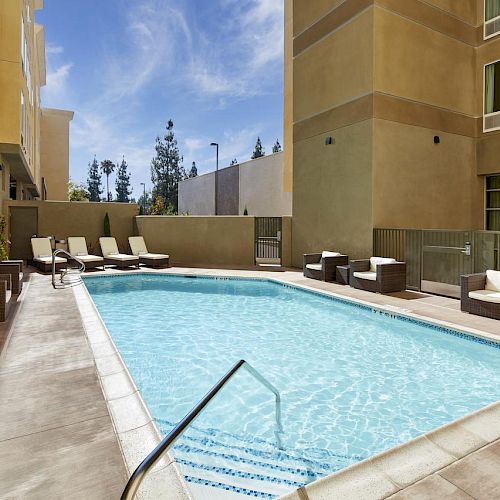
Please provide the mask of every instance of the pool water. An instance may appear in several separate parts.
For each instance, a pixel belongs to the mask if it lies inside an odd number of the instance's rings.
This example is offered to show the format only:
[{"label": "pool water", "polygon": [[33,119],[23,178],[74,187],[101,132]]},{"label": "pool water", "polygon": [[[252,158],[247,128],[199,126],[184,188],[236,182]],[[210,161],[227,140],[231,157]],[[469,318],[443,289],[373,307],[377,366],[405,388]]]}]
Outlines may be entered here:
[{"label": "pool water", "polygon": [[259,497],[272,498],[415,437],[500,399],[500,346],[408,320],[378,313],[371,309],[266,280],[238,280],[138,274],[118,277],[85,277],[85,283],[108,329],[161,431],[166,434],[199,400],[236,361],[244,358],[280,390],[282,402],[284,451],[276,446],[274,396],[243,370],[234,377],[174,448],[174,453],[188,481]]}]

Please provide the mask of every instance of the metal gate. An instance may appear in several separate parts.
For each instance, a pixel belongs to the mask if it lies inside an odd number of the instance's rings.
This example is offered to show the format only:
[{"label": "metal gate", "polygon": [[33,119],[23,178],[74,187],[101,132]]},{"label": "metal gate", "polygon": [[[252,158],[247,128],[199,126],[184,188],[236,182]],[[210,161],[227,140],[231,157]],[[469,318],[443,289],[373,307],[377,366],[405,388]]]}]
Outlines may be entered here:
[{"label": "metal gate", "polygon": [[268,264],[281,265],[282,249],[282,217],[255,217],[255,260],[257,264]]}]

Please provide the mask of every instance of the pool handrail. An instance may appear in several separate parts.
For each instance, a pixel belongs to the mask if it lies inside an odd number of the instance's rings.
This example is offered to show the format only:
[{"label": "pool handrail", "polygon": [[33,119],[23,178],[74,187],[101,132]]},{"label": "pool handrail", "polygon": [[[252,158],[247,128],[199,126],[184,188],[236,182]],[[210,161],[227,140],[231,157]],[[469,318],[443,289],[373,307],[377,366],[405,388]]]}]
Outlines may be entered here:
[{"label": "pool handrail", "polygon": [[[83,273],[85,270],[85,266],[84,262],[77,257],[72,255],[67,251],[63,249],[56,249],[52,255],[52,287],[56,289],[60,287],[56,283],[56,260],[57,255],[62,253],[71,260],[73,260],[77,262],[79,266],[77,270],[79,274]],[[67,271],[61,271],[60,282],[64,288],[64,276],[70,273],[66,270]],[[81,283],[81,277],[75,284]]]},{"label": "pool handrail", "polygon": [[283,431],[281,419],[281,399],[280,394],[276,387],[269,382],[264,376],[248,363],[244,360],[240,360],[220,379],[198,403],[170,432],[141,463],[135,470],[130,477],[121,496],[121,500],[132,500],[146,475],[171,447],[183,433],[195,420],[210,402],[238,371],[243,367],[257,380],[275,395],[275,409],[276,427],[275,434],[279,449],[283,449],[281,438]]}]

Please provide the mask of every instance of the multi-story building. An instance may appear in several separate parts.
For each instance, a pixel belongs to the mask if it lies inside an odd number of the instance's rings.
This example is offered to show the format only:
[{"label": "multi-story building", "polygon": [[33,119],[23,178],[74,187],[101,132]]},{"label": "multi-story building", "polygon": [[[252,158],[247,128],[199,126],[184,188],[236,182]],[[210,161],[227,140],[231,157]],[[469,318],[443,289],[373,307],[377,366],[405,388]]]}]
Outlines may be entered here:
[{"label": "multi-story building", "polygon": [[73,116],[73,112],[41,109],[40,88],[46,84],[44,28],[34,21],[34,11],[43,8],[43,0],[7,0],[0,2],[0,200],[20,200],[41,199],[66,200],[69,174],[69,123]]},{"label": "multi-story building", "polygon": [[[293,264],[300,266],[303,253],[331,248],[347,252],[353,257],[367,257],[372,250],[373,228],[480,229],[500,230],[500,0],[293,0],[286,1],[287,30],[285,72],[285,112],[293,117],[293,125],[285,123],[285,140],[293,141]],[[286,165],[290,177],[292,167],[289,161]]]}]

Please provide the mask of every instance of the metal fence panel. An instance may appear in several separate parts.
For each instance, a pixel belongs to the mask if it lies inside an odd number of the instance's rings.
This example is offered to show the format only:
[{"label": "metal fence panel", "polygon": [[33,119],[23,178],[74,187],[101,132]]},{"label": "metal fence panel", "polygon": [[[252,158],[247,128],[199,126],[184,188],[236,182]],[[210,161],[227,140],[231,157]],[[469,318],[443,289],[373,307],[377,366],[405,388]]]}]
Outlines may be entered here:
[{"label": "metal fence panel", "polygon": [[257,263],[281,263],[282,249],[282,217],[255,217],[255,259]]}]

